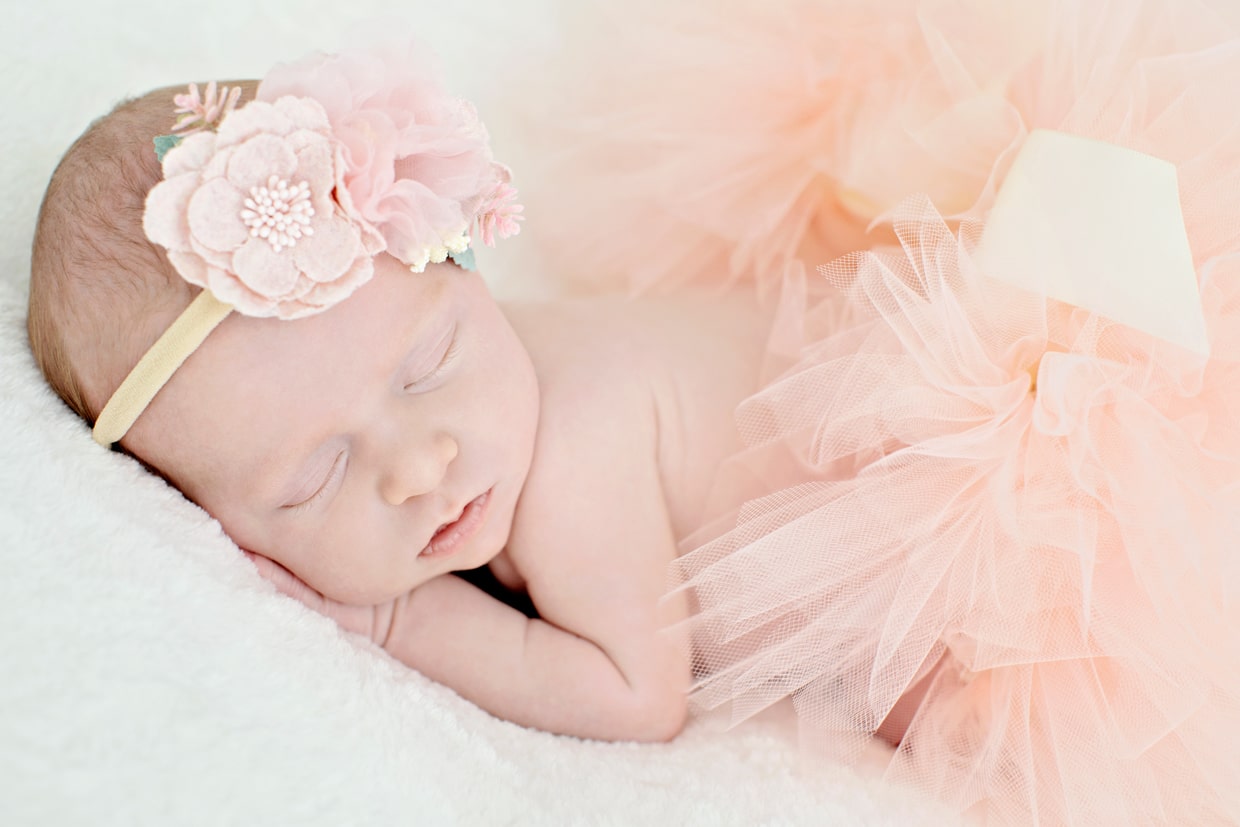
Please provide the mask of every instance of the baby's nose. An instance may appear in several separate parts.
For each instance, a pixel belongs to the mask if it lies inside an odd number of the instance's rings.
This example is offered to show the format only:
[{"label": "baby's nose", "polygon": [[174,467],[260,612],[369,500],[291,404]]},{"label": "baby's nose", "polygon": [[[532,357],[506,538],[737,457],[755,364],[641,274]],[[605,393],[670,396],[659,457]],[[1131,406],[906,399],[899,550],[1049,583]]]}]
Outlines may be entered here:
[{"label": "baby's nose", "polygon": [[381,482],[382,496],[389,504],[398,505],[409,499],[434,491],[442,480],[448,467],[457,456],[459,448],[455,439],[447,433],[437,432],[429,439],[413,441],[408,450],[393,450],[387,458],[387,472]]}]

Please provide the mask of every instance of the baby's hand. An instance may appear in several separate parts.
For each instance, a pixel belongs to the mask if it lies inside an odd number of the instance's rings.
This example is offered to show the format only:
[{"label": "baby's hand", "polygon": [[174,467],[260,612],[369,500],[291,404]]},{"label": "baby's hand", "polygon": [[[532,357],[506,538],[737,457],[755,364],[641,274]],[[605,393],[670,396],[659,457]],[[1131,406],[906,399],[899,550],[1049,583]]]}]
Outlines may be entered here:
[{"label": "baby's hand", "polygon": [[394,601],[376,606],[358,606],[341,603],[324,597],[281,565],[261,555],[242,549],[243,553],[253,562],[262,577],[275,585],[278,591],[301,602],[312,610],[332,619],[344,630],[367,637],[380,646],[384,645],[390,631]]}]

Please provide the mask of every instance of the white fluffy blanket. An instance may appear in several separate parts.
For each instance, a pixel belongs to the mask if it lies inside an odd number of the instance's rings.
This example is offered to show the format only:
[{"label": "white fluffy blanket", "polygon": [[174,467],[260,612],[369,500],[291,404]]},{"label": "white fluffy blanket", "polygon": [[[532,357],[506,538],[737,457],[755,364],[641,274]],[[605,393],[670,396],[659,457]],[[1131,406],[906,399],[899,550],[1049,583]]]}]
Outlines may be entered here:
[{"label": "white fluffy blanket", "polygon": [[[45,388],[28,352],[24,331],[30,240],[41,192],[60,154],[87,123],[125,95],[180,81],[259,76],[275,61],[341,45],[342,31],[381,13],[437,45],[455,88],[481,101],[506,93],[502,65],[556,44],[556,24],[543,0],[418,1],[234,0],[196,5],[153,0],[43,0],[7,5],[0,31],[0,149],[0,426],[0,635],[0,821],[7,824],[884,824],[945,823],[944,814],[913,795],[838,767],[800,767],[788,742],[768,725],[723,734],[698,721],[671,745],[598,744],[531,731],[499,721],[271,590],[207,515],[132,462],[94,447],[84,426]],[[521,277],[521,238],[515,255],[490,264],[504,279]]]}]

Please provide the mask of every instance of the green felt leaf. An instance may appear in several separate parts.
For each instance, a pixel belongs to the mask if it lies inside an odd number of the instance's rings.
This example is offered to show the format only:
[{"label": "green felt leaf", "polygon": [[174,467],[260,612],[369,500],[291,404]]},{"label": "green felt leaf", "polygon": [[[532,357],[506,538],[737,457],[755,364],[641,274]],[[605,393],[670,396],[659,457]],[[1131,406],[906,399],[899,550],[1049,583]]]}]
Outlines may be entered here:
[{"label": "green felt leaf", "polygon": [[476,264],[474,252],[472,246],[460,253],[451,254],[451,259],[459,266],[463,269],[470,271],[476,270]]},{"label": "green felt leaf", "polygon": [[168,151],[181,143],[183,137],[175,135],[161,135],[154,138],[153,141],[155,148],[157,159],[162,163],[164,157]]}]

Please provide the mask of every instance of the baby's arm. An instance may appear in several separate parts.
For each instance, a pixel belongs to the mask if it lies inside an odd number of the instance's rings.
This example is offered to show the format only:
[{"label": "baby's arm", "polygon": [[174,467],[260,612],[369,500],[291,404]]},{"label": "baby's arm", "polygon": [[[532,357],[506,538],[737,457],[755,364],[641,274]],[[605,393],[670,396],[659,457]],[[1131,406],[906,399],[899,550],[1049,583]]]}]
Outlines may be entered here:
[{"label": "baby's arm", "polygon": [[531,619],[456,577],[444,576],[425,584],[397,603],[386,648],[394,656],[494,714],[520,724],[560,733],[611,740],[665,740],[678,733],[684,719],[683,681],[661,687],[648,679],[633,683],[598,644],[539,619]]},{"label": "baby's arm", "polygon": [[282,592],[337,622],[344,630],[371,638],[398,659],[498,716],[525,725],[560,733],[611,740],[664,740],[678,733],[685,709],[679,684],[669,684],[670,692],[638,691],[599,646],[540,619],[532,619],[451,574],[438,577],[396,600],[377,606],[353,606],[326,599],[275,562],[247,552],[262,574]]}]

